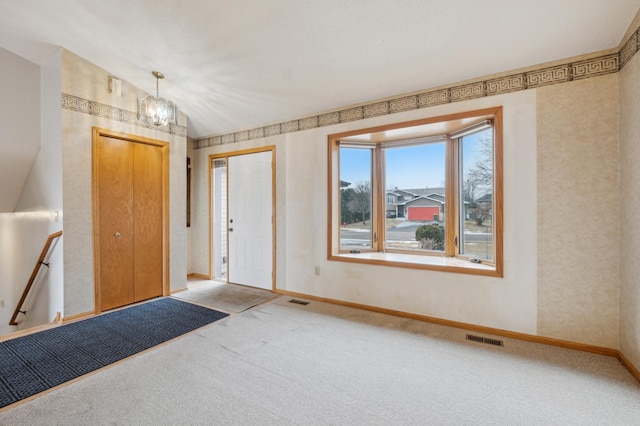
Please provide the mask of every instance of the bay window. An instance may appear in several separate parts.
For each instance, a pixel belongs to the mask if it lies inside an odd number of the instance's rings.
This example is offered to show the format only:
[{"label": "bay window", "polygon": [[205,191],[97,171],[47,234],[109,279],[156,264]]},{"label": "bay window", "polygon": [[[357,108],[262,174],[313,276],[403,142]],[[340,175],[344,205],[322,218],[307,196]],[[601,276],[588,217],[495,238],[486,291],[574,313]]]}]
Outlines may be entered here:
[{"label": "bay window", "polygon": [[329,219],[328,258],[335,260],[498,276],[502,275],[502,108],[493,108],[329,135]]}]

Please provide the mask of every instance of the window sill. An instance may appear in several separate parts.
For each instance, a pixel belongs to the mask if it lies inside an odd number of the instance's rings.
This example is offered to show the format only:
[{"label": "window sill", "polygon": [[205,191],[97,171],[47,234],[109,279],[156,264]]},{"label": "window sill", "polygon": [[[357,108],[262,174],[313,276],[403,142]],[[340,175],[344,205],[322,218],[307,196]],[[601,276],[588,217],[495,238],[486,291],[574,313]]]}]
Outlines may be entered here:
[{"label": "window sill", "polygon": [[495,265],[491,265],[471,262],[465,259],[452,257],[438,256],[418,255],[399,253],[364,252],[366,253],[343,253],[331,255],[328,260],[356,263],[427,270],[432,270],[436,271],[480,275],[502,277],[502,273],[498,271]]}]

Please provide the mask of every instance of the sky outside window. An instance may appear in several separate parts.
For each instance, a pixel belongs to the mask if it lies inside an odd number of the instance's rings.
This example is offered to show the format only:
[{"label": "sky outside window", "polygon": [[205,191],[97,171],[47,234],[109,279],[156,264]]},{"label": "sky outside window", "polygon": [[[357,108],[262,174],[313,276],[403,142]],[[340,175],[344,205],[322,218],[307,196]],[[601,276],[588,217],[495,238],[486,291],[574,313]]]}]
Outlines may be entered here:
[{"label": "sky outside window", "polygon": [[385,189],[392,189],[397,188],[401,189],[435,187],[444,187],[445,175],[445,144],[443,142],[421,145],[385,149],[385,170],[386,176]]},{"label": "sky outside window", "polygon": [[[445,186],[445,143],[431,143],[412,147],[394,148],[386,148],[386,189],[395,188],[405,189],[414,188],[441,188]],[[352,184],[370,180],[371,166],[371,157],[362,153],[360,149],[342,149],[340,156],[340,173],[341,179]],[[474,150],[481,145],[475,143],[468,143],[473,149],[465,150],[463,162],[467,168],[473,164],[473,160],[479,153]],[[470,142],[487,136],[486,131],[464,137]]]}]

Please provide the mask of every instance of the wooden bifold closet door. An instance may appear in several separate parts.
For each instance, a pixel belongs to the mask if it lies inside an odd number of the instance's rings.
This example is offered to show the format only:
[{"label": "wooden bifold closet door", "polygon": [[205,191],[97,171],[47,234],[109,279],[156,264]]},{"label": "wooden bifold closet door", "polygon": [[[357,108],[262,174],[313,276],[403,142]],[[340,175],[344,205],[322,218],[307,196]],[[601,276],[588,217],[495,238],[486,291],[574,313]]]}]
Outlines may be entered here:
[{"label": "wooden bifold closet door", "polygon": [[164,224],[163,147],[100,134],[94,137],[94,214],[94,228],[96,239],[96,307],[98,311],[104,311],[159,296],[164,295]]}]

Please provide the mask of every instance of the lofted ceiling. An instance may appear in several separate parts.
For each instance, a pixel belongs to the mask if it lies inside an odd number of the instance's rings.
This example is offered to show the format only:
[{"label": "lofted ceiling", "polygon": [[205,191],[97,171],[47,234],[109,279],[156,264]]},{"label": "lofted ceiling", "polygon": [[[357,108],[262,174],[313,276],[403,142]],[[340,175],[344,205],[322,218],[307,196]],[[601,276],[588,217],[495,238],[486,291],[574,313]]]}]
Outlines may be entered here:
[{"label": "lofted ceiling", "polygon": [[639,9],[640,0],[231,0],[64,0],[0,0],[0,47],[40,64],[59,45],[152,94],[156,90],[151,70],[159,70],[167,76],[160,84],[161,95],[175,101],[189,117],[188,135],[197,138],[289,120],[331,109],[616,47]]}]

